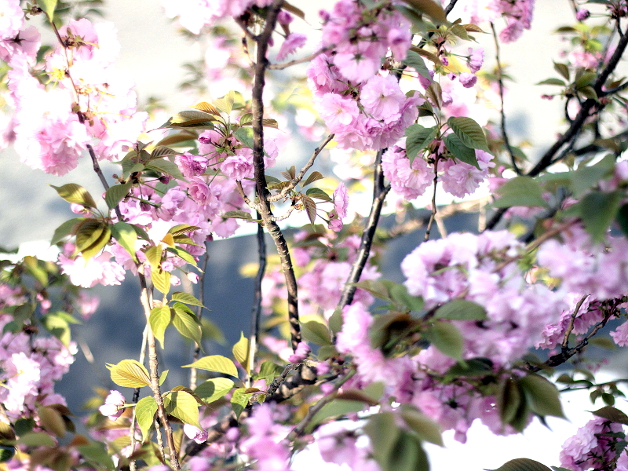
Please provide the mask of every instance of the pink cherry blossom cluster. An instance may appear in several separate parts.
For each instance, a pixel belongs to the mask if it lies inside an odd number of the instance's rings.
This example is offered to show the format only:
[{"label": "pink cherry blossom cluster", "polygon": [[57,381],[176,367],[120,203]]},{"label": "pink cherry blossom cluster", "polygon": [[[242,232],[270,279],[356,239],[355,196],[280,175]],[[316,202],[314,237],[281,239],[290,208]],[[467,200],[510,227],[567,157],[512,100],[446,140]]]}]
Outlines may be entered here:
[{"label": "pink cherry blossom cluster", "polygon": [[390,49],[396,61],[403,60],[411,43],[409,22],[388,4],[373,11],[351,0],[342,0],[337,2],[332,12],[320,12],[324,21],[323,34],[323,47],[334,48],[334,52],[320,54],[311,62],[307,72],[309,85],[316,98],[316,106],[330,131],[334,133],[339,144],[342,148],[369,149],[381,149],[391,145],[402,136],[404,130],[418,118],[418,106],[425,101],[417,93],[406,96],[401,90],[397,80],[392,74],[380,74],[381,62]]},{"label": "pink cherry blossom cluster", "polygon": [[340,147],[360,150],[385,148],[393,144],[402,137],[405,129],[413,123],[418,116],[418,107],[425,101],[417,92],[408,97],[401,91],[397,79],[392,75],[371,75],[360,83],[347,82],[341,75],[338,67],[331,62],[331,54],[321,54],[312,61],[308,70],[309,85],[316,98],[315,105],[329,130],[334,133]]},{"label": "pink cherry blossom cluster", "polygon": [[561,279],[560,289],[563,294],[570,293],[590,294],[594,299],[602,300],[623,297],[628,281],[628,242],[625,237],[617,237],[607,236],[603,243],[594,243],[591,239],[590,235],[581,224],[574,224],[561,233],[562,244],[558,239],[551,239],[543,243],[538,252],[538,261],[541,266],[549,270],[549,274],[553,277]]},{"label": "pink cherry blossom cluster", "polygon": [[575,435],[565,441],[560,452],[560,461],[562,466],[572,471],[586,471],[592,469],[611,469],[624,470],[628,469],[628,454],[619,447],[620,443],[625,435],[624,427],[620,423],[611,422],[601,417],[595,417],[577,431]]},{"label": "pink cherry blossom cluster", "polygon": [[166,16],[170,18],[178,17],[180,25],[194,34],[199,34],[204,26],[213,25],[217,20],[229,17],[239,17],[249,8],[254,6],[261,7],[269,6],[273,0],[185,0],[181,1],[175,0],[162,0],[162,5],[165,11]]},{"label": "pink cherry blossom cluster", "polygon": [[285,439],[291,428],[280,424],[277,415],[279,413],[274,411],[273,406],[264,403],[256,407],[253,413],[246,421],[249,433],[247,438],[240,442],[240,450],[252,460],[256,462],[255,468],[261,471],[288,471],[290,468],[290,449]]},{"label": "pink cherry blossom cluster", "polygon": [[491,154],[481,150],[475,150],[475,155],[480,168],[444,156],[444,146],[442,141],[438,141],[433,145],[434,151],[427,156],[427,160],[417,155],[411,163],[404,148],[399,145],[395,145],[387,150],[382,157],[382,166],[384,174],[391,184],[392,190],[407,200],[412,200],[422,195],[433,184],[435,170],[438,175],[438,180],[442,185],[443,190],[457,197],[463,197],[474,192],[487,179],[489,169],[495,165]]},{"label": "pink cherry blossom cluster", "polygon": [[471,2],[466,2],[461,6],[465,12],[469,16],[472,23],[479,24],[486,22],[494,22],[501,17],[506,21],[506,26],[499,34],[500,40],[505,43],[516,41],[522,34],[525,29],[530,29],[535,5],[535,0],[478,0]]},{"label": "pink cherry blossom cluster", "polygon": [[[58,339],[51,337],[32,336],[23,331],[15,333],[6,331],[0,338],[0,363],[2,367],[0,378],[3,386],[0,390],[0,401],[9,418],[15,420],[26,417],[37,418],[37,406],[58,404],[66,405],[65,399],[54,391],[55,381],[59,380],[68,371],[70,366],[74,361],[74,356],[77,352],[77,347],[73,342],[66,347]],[[0,314],[0,325],[3,329],[6,324],[13,320],[12,316],[5,314]]]},{"label": "pink cherry blossom cluster", "polygon": [[402,270],[407,279],[404,283],[411,295],[423,297],[426,309],[431,309],[455,299],[465,299],[477,303],[486,310],[486,319],[478,321],[451,321],[463,334],[465,341],[464,354],[466,358],[481,357],[490,358],[496,365],[505,365],[519,357],[541,340],[539,326],[556,322],[561,311],[566,307],[560,293],[554,292],[541,283],[529,284],[515,261],[524,247],[512,234],[506,231],[484,233],[478,236],[466,233],[454,233],[443,239],[422,243],[402,261]]},{"label": "pink cherry blossom cluster", "polygon": [[137,100],[131,81],[112,66],[119,48],[112,25],[108,23],[94,24],[85,19],[72,20],[58,31],[63,45],[58,44],[53,52],[48,55],[42,72],[48,75],[55,89],[46,89],[31,72],[32,57],[24,53],[14,53],[8,60],[10,69],[8,73],[10,96],[16,112],[12,123],[16,149],[26,164],[56,175],[63,175],[77,166],[80,155],[95,138],[94,150],[99,159],[111,159],[117,156],[134,142],[143,129],[148,114],[136,111]]}]

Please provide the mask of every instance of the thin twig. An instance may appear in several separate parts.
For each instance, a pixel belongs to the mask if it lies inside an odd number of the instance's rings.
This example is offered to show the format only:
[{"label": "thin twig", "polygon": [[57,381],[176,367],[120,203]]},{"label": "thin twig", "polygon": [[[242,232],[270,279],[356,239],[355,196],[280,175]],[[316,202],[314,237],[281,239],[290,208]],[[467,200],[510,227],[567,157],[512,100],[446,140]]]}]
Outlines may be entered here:
[{"label": "thin twig", "polygon": [[286,438],[287,440],[291,441],[303,435],[307,427],[313,418],[324,406],[335,398],[338,390],[355,374],[355,370],[351,368],[334,386],[334,390],[329,394],[321,399],[313,406],[309,409],[306,415],[291,431]]},{"label": "thin twig", "polygon": [[503,72],[500,57],[500,50],[498,36],[493,22],[490,22],[490,24],[494,40],[495,48],[495,55],[498,73],[497,75],[499,91],[500,101],[501,129],[503,141],[510,156],[512,166],[518,176],[522,174],[522,173],[517,164],[515,155],[509,141],[508,134],[506,130],[506,119],[504,105],[504,95]]},{"label": "thin twig", "polygon": [[285,198],[288,193],[293,190],[296,186],[304,177],[307,171],[311,168],[319,154],[334,137],[334,134],[330,134],[314,151],[312,155],[308,161],[304,166],[296,177],[292,180],[291,180],[287,186],[283,188],[279,194],[267,197],[269,201],[277,201]]},{"label": "thin twig", "polygon": [[[150,386],[157,405],[157,414],[166,435],[166,440],[170,453],[170,465],[176,471],[180,470],[180,465],[174,444],[173,431],[168,419],[160,389],[157,352],[155,337],[152,332],[149,321],[152,302],[151,293],[148,287],[145,275],[139,266],[138,271],[138,277],[140,282],[141,292],[140,300],[143,307],[146,318],[148,333],[148,354],[149,360]],[[164,451],[163,448],[161,451],[163,456]]]},{"label": "thin twig", "polygon": [[[596,107],[601,106],[597,100],[593,99],[587,99],[582,105],[579,112],[570,124],[569,128],[557,140],[543,155],[537,163],[526,175],[533,177],[538,175],[549,166],[556,162],[554,158],[559,151],[567,144],[578,136],[587,119],[590,117],[590,112]],[[615,50],[603,69],[598,76],[593,86],[598,96],[600,96],[604,85],[609,77],[615,70],[625,51],[628,46],[628,34],[624,34],[620,38]],[[486,229],[493,229],[499,222],[506,211],[506,208],[500,208],[486,225]]]},{"label": "thin twig", "polygon": [[586,294],[578,301],[572,314],[570,320],[570,322],[565,332],[563,339],[562,345],[562,349],[568,349],[569,343],[569,337],[574,328],[575,320],[579,312],[582,305],[586,299],[590,295]]},{"label": "thin twig", "polygon": [[287,68],[298,64],[307,62],[313,59],[319,55],[327,51],[335,48],[336,46],[335,44],[331,44],[320,49],[309,55],[302,58],[289,61],[284,63],[278,64],[269,64],[267,69],[276,70],[282,70]]}]

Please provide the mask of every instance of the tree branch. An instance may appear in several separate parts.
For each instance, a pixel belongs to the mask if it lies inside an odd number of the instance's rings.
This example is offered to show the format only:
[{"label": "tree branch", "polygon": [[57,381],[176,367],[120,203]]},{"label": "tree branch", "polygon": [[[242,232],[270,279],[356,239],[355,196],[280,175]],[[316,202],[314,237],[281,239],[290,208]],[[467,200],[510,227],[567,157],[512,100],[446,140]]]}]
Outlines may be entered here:
[{"label": "tree branch", "polygon": [[337,309],[341,309],[352,302],[356,289],[355,283],[359,281],[363,270],[369,257],[372,244],[379,221],[383,205],[386,197],[391,187],[384,184],[384,176],[381,162],[384,149],[377,151],[373,180],[374,184],[373,195],[373,200],[368,220],[364,231],[362,235],[361,241],[356,260],[353,264],[352,268],[343,290]]},{"label": "tree branch", "polygon": [[259,201],[259,211],[263,224],[273,239],[277,248],[285,278],[288,295],[288,311],[291,335],[291,344],[294,351],[301,341],[301,336],[298,309],[298,289],[290,254],[285,238],[280,228],[274,220],[270,205],[265,173],[264,156],[264,143],[263,118],[264,114],[263,93],[265,85],[265,74],[268,63],[266,56],[268,49],[268,44],[275,26],[278,13],[284,0],[275,0],[267,10],[265,28],[257,38],[257,59],[254,72],[254,81],[252,93],[252,126],[254,134],[254,146],[253,150],[254,164],[254,175]]}]

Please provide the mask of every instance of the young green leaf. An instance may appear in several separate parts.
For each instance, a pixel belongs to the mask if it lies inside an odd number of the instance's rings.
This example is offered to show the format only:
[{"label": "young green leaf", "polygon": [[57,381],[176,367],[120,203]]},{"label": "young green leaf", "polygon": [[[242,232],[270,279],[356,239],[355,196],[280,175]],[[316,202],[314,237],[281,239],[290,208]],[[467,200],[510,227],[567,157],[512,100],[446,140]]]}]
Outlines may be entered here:
[{"label": "young green leaf", "polygon": [[217,355],[203,357],[192,364],[184,365],[184,367],[192,367],[209,371],[226,374],[238,378],[238,373],[237,368],[231,360],[223,356]]},{"label": "young green leaf", "polygon": [[116,364],[108,364],[106,365],[110,372],[112,381],[119,386],[126,387],[136,388],[150,385],[150,377],[148,371],[142,364],[135,360],[129,359],[125,359]]}]

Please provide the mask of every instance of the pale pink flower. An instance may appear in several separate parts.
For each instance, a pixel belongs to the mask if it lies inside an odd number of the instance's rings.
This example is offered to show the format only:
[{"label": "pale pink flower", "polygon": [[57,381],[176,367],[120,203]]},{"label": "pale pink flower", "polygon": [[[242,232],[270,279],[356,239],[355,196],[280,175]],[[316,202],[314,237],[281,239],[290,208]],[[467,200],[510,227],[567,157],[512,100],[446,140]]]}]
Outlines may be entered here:
[{"label": "pale pink flower", "polygon": [[114,421],[121,416],[124,411],[125,406],[126,402],[124,397],[119,391],[115,390],[110,390],[110,392],[107,396],[105,400],[104,404],[99,407],[99,412],[103,415]]},{"label": "pale pink flower", "polygon": [[206,441],[208,437],[208,432],[193,425],[187,423],[183,425],[183,430],[186,436],[197,443],[202,443]]},{"label": "pale pink flower", "polygon": [[282,61],[288,56],[294,53],[298,49],[304,46],[307,40],[307,36],[303,34],[297,33],[290,33],[285,39],[282,44],[280,50],[277,55],[276,60],[278,61]]}]

